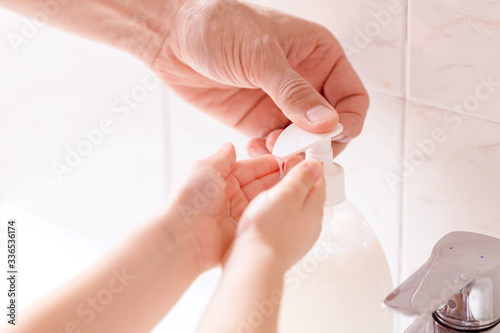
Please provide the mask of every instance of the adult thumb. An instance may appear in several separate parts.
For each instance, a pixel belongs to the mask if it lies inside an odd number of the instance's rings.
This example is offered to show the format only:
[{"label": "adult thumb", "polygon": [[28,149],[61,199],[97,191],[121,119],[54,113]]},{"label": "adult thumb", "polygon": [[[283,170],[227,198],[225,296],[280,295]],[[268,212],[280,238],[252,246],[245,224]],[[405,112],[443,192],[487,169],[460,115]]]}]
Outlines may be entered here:
[{"label": "adult thumb", "polygon": [[339,121],[339,117],[336,111],[310,83],[290,67],[288,61],[284,55],[279,55],[279,60],[273,59],[273,65],[263,64],[265,69],[261,71],[263,76],[259,81],[261,87],[273,100],[288,119],[300,127],[311,132],[322,133],[333,131]]}]

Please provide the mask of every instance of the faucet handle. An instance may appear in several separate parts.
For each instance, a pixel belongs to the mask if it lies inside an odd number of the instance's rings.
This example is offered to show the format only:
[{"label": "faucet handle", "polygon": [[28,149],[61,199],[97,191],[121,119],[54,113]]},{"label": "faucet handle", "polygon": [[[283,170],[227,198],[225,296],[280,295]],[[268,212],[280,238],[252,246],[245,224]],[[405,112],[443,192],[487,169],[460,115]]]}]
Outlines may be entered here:
[{"label": "faucet handle", "polygon": [[385,305],[407,315],[416,315],[428,317],[433,316],[435,320],[458,330],[466,330],[484,329],[496,325],[500,320],[500,240],[492,237],[468,232],[454,232],[445,236],[435,245],[430,258],[425,264],[384,300]]}]

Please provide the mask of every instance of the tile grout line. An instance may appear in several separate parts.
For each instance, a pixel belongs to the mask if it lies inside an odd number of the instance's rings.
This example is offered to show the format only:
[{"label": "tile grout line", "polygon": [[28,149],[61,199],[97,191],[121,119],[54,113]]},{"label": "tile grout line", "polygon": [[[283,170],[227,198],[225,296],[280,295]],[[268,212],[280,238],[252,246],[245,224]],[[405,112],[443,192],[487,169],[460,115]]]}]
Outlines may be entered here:
[{"label": "tile grout line", "polygon": [[444,106],[442,106],[427,102],[419,99],[415,99],[410,96],[403,96],[382,90],[380,90],[373,86],[368,86],[368,88],[370,95],[376,95],[380,96],[394,99],[399,100],[405,102],[409,102],[423,106],[433,108],[442,111],[448,111],[456,113],[463,116],[494,123],[496,124],[500,124],[500,120],[497,120],[480,116],[475,114],[465,112],[461,112],[457,110]]},{"label": "tile grout line", "polygon": [[374,86],[372,86],[366,85],[367,89],[370,95],[374,94],[389,98],[397,99],[400,100],[404,100],[405,98],[405,96],[404,96],[389,92],[389,91],[379,89]]},{"label": "tile grout line", "polygon": [[[400,173],[403,169],[403,162],[406,152],[407,120],[409,89],[409,68],[410,30],[410,0],[406,0],[406,5],[405,40],[404,52],[403,53],[403,81],[404,87],[403,106],[401,124],[402,137],[400,149]],[[396,286],[402,282],[403,270],[403,258],[405,222],[406,194],[406,179],[403,179],[399,187],[399,213],[398,256],[398,268]],[[394,332],[398,332],[401,328],[402,324],[402,319],[400,315],[396,315],[394,322]]]},{"label": "tile grout line", "polygon": [[417,104],[421,106],[433,108],[442,111],[446,111],[453,112],[462,116],[476,119],[494,123],[496,124],[500,124],[500,120],[498,120],[487,118],[474,114],[465,112],[461,112],[455,109],[449,108],[450,107],[441,106],[430,103],[423,101],[417,99],[407,98],[407,101]]},{"label": "tile grout line", "polygon": [[[410,11],[410,4],[411,0],[407,0],[406,3],[406,16],[405,47],[403,56],[404,58],[404,99],[402,123],[402,134],[401,159],[399,160],[403,161],[406,154],[406,142],[408,125],[407,124],[409,91],[410,67],[410,22],[411,18]],[[406,195],[407,184],[404,178],[400,186],[400,197],[399,214],[400,218],[399,231],[399,244],[398,248],[399,252],[398,269],[398,283],[402,283],[403,271],[403,259],[405,223]],[[403,168],[403,163],[401,163],[401,168]]]}]

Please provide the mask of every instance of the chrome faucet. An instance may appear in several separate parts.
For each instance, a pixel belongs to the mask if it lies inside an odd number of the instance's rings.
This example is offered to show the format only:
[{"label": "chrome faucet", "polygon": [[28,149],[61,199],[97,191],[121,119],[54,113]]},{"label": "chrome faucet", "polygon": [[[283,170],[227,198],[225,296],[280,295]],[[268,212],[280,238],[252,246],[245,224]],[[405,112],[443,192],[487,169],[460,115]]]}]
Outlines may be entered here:
[{"label": "chrome faucet", "polygon": [[407,315],[420,316],[404,333],[450,333],[469,332],[500,333],[500,239],[469,232],[453,232],[443,237],[435,246],[429,260],[400,286],[388,296],[384,303],[388,307]]}]

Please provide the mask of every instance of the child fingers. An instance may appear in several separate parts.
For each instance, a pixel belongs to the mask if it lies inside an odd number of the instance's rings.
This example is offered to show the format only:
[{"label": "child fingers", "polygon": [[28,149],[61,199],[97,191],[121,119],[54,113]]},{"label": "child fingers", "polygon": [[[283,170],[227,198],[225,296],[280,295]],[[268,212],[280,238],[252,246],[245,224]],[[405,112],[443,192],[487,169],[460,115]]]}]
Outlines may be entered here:
[{"label": "child fingers", "polygon": [[285,161],[284,169],[284,173],[287,174],[296,166],[302,161],[302,158],[300,156],[296,155],[289,158]]},{"label": "child fingers", "polygon": [[305,207],[313,209],[322,212],[326,199],[326,185],[324,177],[320,177],[309,193],[305,201]]},{"label": "child fingers", "polygon": [[232,173],[236,178],[242,187],[248,184],[256,179],[263,177],[267,175],[275,172],[279,170],[279,166],[275,158],[271,155],[267,154],[259,157],[238,161]]},{"label": "child fingers", "polygon": [[242,190],[246,198],[250,201],[254,198],[260,193],[269,189],[275,185],[280,181],[280,174],[278,170],[274,172],[269,174],[263,177],[256,179],[245,185],[241,187]]},{"label": "child fingers", "polygon": [[294,201],[303,204],[312,189],[317,182],[319,178],[321,178],[323,174],[323,167],[321,163],[316,161],[305,161],[300,163],[297,167],[293,168],[280,183],[271,189],[274,193],[273,194],[279,197],[284,197]]},{"label": "child fingers", "polygon": [[[249,160],[241,161],[234,170],[233,173],[239,181],[241,185],[241,188],[246,197],[249,201],[262,192],[269,189],[275,185],[281,180],[282,176],[275,158],[270,155],[267,155]],[[267,169],[260,163],[259,172],[252,172],[250,177],[249,172],[243,172],[249,165],[247,164],[243,165],[243,163],[251,163],[260,159],[269,161]],[[284,173],[286,174],[303,160],[298,156],[293,156],[285,161],[284,167]]]},{"label": "child fingers", "polygon": [[[232,173],[239,182],[242,187],[261,177],[274,173],[279,170],[279,165],[275,157],[269,154],[240,161],[237,162]],[[298,156],[293,156],[286,160],[283,167],[285,174],[302,161],[302,157]]]},{"label": "child fingers", "polygon": [[234,146],[230,143],[225,143],[216,153],[198,162],[199,165],[205,166],[209,166],[213,168],[221,173],[222,177],[226,177],[231,171],[234,167],[236,163],[236,154]]},{"label": "child fingers", "polygon": [[[242,190],[248,200],[249,201],[262,192],[269,189],[275,185],[280,181],[282,176],[278,168],[278,165],[275,160],[271,155],[266,155],[250,160],[264,159],[273,160],[274,162],[271,168],[258,174],[254,172],[252,176],[258,175],[260,178],[252,177],[252,179],[246,183],[241,185]],[[294,156],[286,160],[284,167],[285,175],[289,172],[303,160],[298,156]],[[240,175],[241,169],[238,165],[232,173],[238,178],[239,177],[240,184],[249,179],[244,176]],[[239,163],[246,162],[247,161],[243,161]],[[262,177],[261,174],[265,174]]]}]

